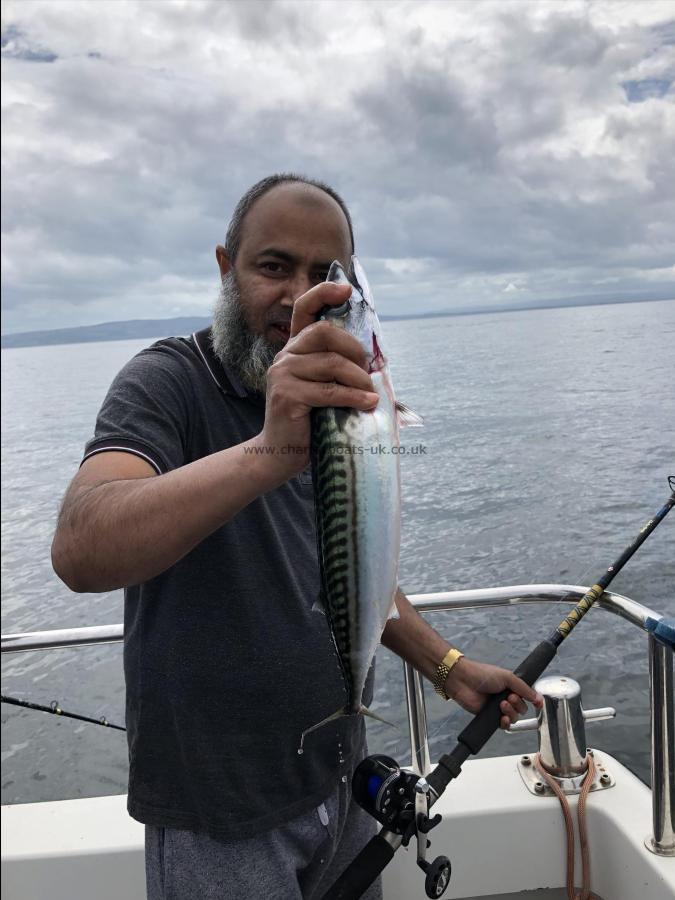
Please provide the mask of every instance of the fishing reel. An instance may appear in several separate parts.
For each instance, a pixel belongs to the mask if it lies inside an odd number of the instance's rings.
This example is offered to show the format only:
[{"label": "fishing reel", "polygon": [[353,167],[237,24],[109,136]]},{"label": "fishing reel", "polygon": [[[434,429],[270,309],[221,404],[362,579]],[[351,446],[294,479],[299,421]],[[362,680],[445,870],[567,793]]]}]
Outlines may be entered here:
[{"label": "fishing reel", "polygon": [[417,838],[417,863],[425,873],[425,891],[428,897],[437,898],[442,896],[449,884],[451,875],[451,864],[449,859],[441,854],[429,863],[426,858],[426,852],[430,844],[426,834],[441,822],[441,815],[429,816],[433,792],[425,778],[401,769],[396,761],[386,755],[372,755],[363,760],[355,771],[352,782],[353,796],[357,803],[388,830],[402,837],[402,844],[407,847],[412,838]]}]

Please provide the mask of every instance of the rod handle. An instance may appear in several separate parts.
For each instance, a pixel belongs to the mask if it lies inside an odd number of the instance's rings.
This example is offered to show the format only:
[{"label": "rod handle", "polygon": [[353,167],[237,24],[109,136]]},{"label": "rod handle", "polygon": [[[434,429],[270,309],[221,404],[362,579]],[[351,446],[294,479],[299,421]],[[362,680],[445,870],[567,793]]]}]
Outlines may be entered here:
[{"label": "rod handle", "polygon": [[322,898],[322,900],[358,900],[367,889],[392,859],[396,849],[379,833],[371,839]]},{"label": "rod handle", "polygon": [[[492,696],[481,710],[458,736],[458,741],[464,744],[472,754],[476,755],[489,739],[498,729],[501,717],[500,704],[513,691],[506,690]],[[556,654],[556,646],[549,640],[544,640],[532,650],[513,672],[531,687],[545,670]]]}]

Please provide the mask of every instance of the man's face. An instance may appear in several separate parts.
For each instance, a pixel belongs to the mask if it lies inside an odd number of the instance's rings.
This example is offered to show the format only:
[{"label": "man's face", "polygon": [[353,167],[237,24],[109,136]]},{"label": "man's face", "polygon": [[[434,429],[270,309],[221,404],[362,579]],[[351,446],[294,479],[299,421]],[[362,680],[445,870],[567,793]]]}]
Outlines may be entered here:
[{"label": "man's face", "polygon": [[223,280],[223,288],[214,319],[214,346],[222,361],[237,370],[247,386],[255,390],[264,390],[264,373],[288,339],[294,302],[311,288],[325,279],[332,261],[338,259],[347,269],[351,253],[351,241],[346,219],[338,204],[323,191],[304,184],[285,184],[272,189],[255,203],[244,219],[239,250],[233,267],[220,248],[217,254]]},{"label": "man's face", "polygon": [[349,230],[344,214],[337,203],[324,192],[311,186],[300,184],[285,184],[271,190],[254,204],[244,220],[240,247],[234,265],[242,303],[249,326],[254,333],[264,336],[269,342],[281,348],[287,340],[294,301],[312,287],[325,279],[332,260],[339,259],[347,269],[351,253]]}]

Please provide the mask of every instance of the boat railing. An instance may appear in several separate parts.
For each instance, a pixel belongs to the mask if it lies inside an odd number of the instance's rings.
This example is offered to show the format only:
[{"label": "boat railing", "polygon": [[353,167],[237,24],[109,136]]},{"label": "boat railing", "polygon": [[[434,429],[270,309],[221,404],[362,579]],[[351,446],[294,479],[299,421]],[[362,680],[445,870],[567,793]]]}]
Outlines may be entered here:
[{"label": "boat railing", "polygon": [[[615,614],[648,633],[650,705],[653,835],[648,846],[656,854],[671,855],[675,846],[675,706],[673,688],[673,650],[649,631],[646,623],[662,618],[660,614],[629,598],[607,590],[595,604],[597,608]],[[409,600],[419,612],[441,612],[511,606],[529,603],[551,603],[564,604],[562,614],[582,598],[588,589],[579,585],[536,584],[411,595]],[[120,624],[3,635],[1,645],[2,653],[67,648],[123,641],[123,626]],[[410,729],[411,767],[420,774],[427,773],[431,767],[422,676],[408,664],[404,663],[407,711]]]}]

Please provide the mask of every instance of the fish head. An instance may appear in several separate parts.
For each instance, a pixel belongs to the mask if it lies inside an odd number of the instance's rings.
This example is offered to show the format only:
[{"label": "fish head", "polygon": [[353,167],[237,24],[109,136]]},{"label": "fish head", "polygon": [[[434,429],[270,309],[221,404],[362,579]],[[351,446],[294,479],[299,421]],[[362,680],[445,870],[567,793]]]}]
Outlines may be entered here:
[{"label": "fish head", "polygon": [[350,296],[342,305],[325,307],[318,318],[326,320],[343,329],[358,340],[366,354],[370,373],[380,371],[386,366],[387,362],[383,347],[380,322],[376,313],[371,290],[362,267],[356,256],[352,256],[349,276],[337,260],[332,263],[325,281],[341,284],[348,284],[352,287]]}]

